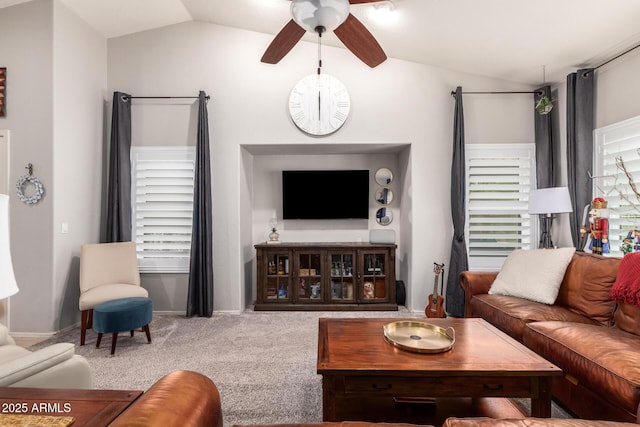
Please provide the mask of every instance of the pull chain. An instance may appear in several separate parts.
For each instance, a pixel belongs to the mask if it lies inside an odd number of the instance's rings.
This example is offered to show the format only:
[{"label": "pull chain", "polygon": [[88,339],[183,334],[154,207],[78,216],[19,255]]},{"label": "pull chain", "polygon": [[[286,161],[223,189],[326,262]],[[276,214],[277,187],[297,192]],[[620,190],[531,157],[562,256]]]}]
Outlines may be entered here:
[{"label": "pull chain", "polygon": [[322,34],[326,31],[325,27],[321,26],[319,26],[315,29],[318,35],[318,66],[317,71],[318,77],[321,73],[322,61],[321,55],[322,41]]}]

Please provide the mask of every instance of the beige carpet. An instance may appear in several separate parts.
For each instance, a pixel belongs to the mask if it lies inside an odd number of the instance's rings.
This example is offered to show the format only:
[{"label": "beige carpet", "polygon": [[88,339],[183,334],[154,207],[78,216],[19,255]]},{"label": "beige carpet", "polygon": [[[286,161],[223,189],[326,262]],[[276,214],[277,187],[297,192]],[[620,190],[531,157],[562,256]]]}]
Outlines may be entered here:
[{"label": "beige carpet", "polygon": [[[94,388],[103,389],[146,390],[161,377],[175,370],[193,370],[208,376],[215,382],[221,394],[225,426],[235,424],[319,422],[322,418],[321,407],[321,377],[316,374],[318,318],[323,317],[411,317],[407,310],[396,312],[259,312],[247,311],[240,315],[216,315],[211,318],[187,318],[177,315],[155,315],[151,325],[152,344],[148,344],[144,333],[138,331],[132,339],[127,332],[119,335],[115,356],[110,356],[111,337],[104,336],[100,349],[95,348],[96,334],[88,330],[87,345],[79,347],[79,327],[60,334],[44,342],[34,345],[31,349],[40,348],[53,342],[76,342],[76,353],[86,356],[92,369]],[[554,403],[554,416],[567,417]]]}]

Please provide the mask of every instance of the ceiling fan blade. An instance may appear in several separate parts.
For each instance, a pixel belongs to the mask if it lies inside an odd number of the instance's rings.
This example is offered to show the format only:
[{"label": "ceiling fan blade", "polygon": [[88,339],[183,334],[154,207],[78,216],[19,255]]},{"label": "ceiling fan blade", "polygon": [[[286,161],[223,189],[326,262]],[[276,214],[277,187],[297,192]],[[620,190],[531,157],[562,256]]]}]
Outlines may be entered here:
[{"label": "ceiling fan blade", "polygon": [[307,32],[292,19],[288,22],[276,36],[264,53],[261,62],[275,64],[279,62],[297,43],[303,36]]},{"label": "ceiling fan blade", "polygon": [[351,52],[368,65],[373,68],[386,60],[387,56],[379,44],[373,36],[360,21],[351,14],[349,14],[345,22],[335,29],[334,33]]},{"label": "ceiling fan blade", "polygon": [[356,4],[371,3],[383,1],[387,1],[385,0],[349,0],[349,3],[352,4]]}]

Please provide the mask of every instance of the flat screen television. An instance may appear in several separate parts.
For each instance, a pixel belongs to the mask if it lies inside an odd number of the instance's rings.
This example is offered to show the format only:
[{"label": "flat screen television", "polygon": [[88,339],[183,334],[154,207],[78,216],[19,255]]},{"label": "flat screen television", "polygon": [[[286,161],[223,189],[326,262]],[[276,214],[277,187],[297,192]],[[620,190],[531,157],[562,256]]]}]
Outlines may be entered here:
[{"label": "flat screen television", "polygon": [[311,219],[315,220],[332,219],[369,219],[369,170],[290,170],[282,172],[283,208],[283,219],[287,220],[300,219]]}]

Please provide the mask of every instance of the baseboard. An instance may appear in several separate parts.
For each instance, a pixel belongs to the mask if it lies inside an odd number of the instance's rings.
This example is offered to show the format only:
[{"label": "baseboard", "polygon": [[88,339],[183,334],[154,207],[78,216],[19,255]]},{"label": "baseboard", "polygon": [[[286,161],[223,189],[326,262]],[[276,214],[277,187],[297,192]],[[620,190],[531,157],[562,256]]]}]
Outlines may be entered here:
[{"label": "baseboard", "polygon": [[[154,315],[185,315],[185,310],[177,311],[166,310],[161,310],[155,311],[154,309],[153,314]],[[238,315],[243,313],[241,311],[233,310],[219,310],[213,312],[214,315],[219,314],[229,314]]]}]

